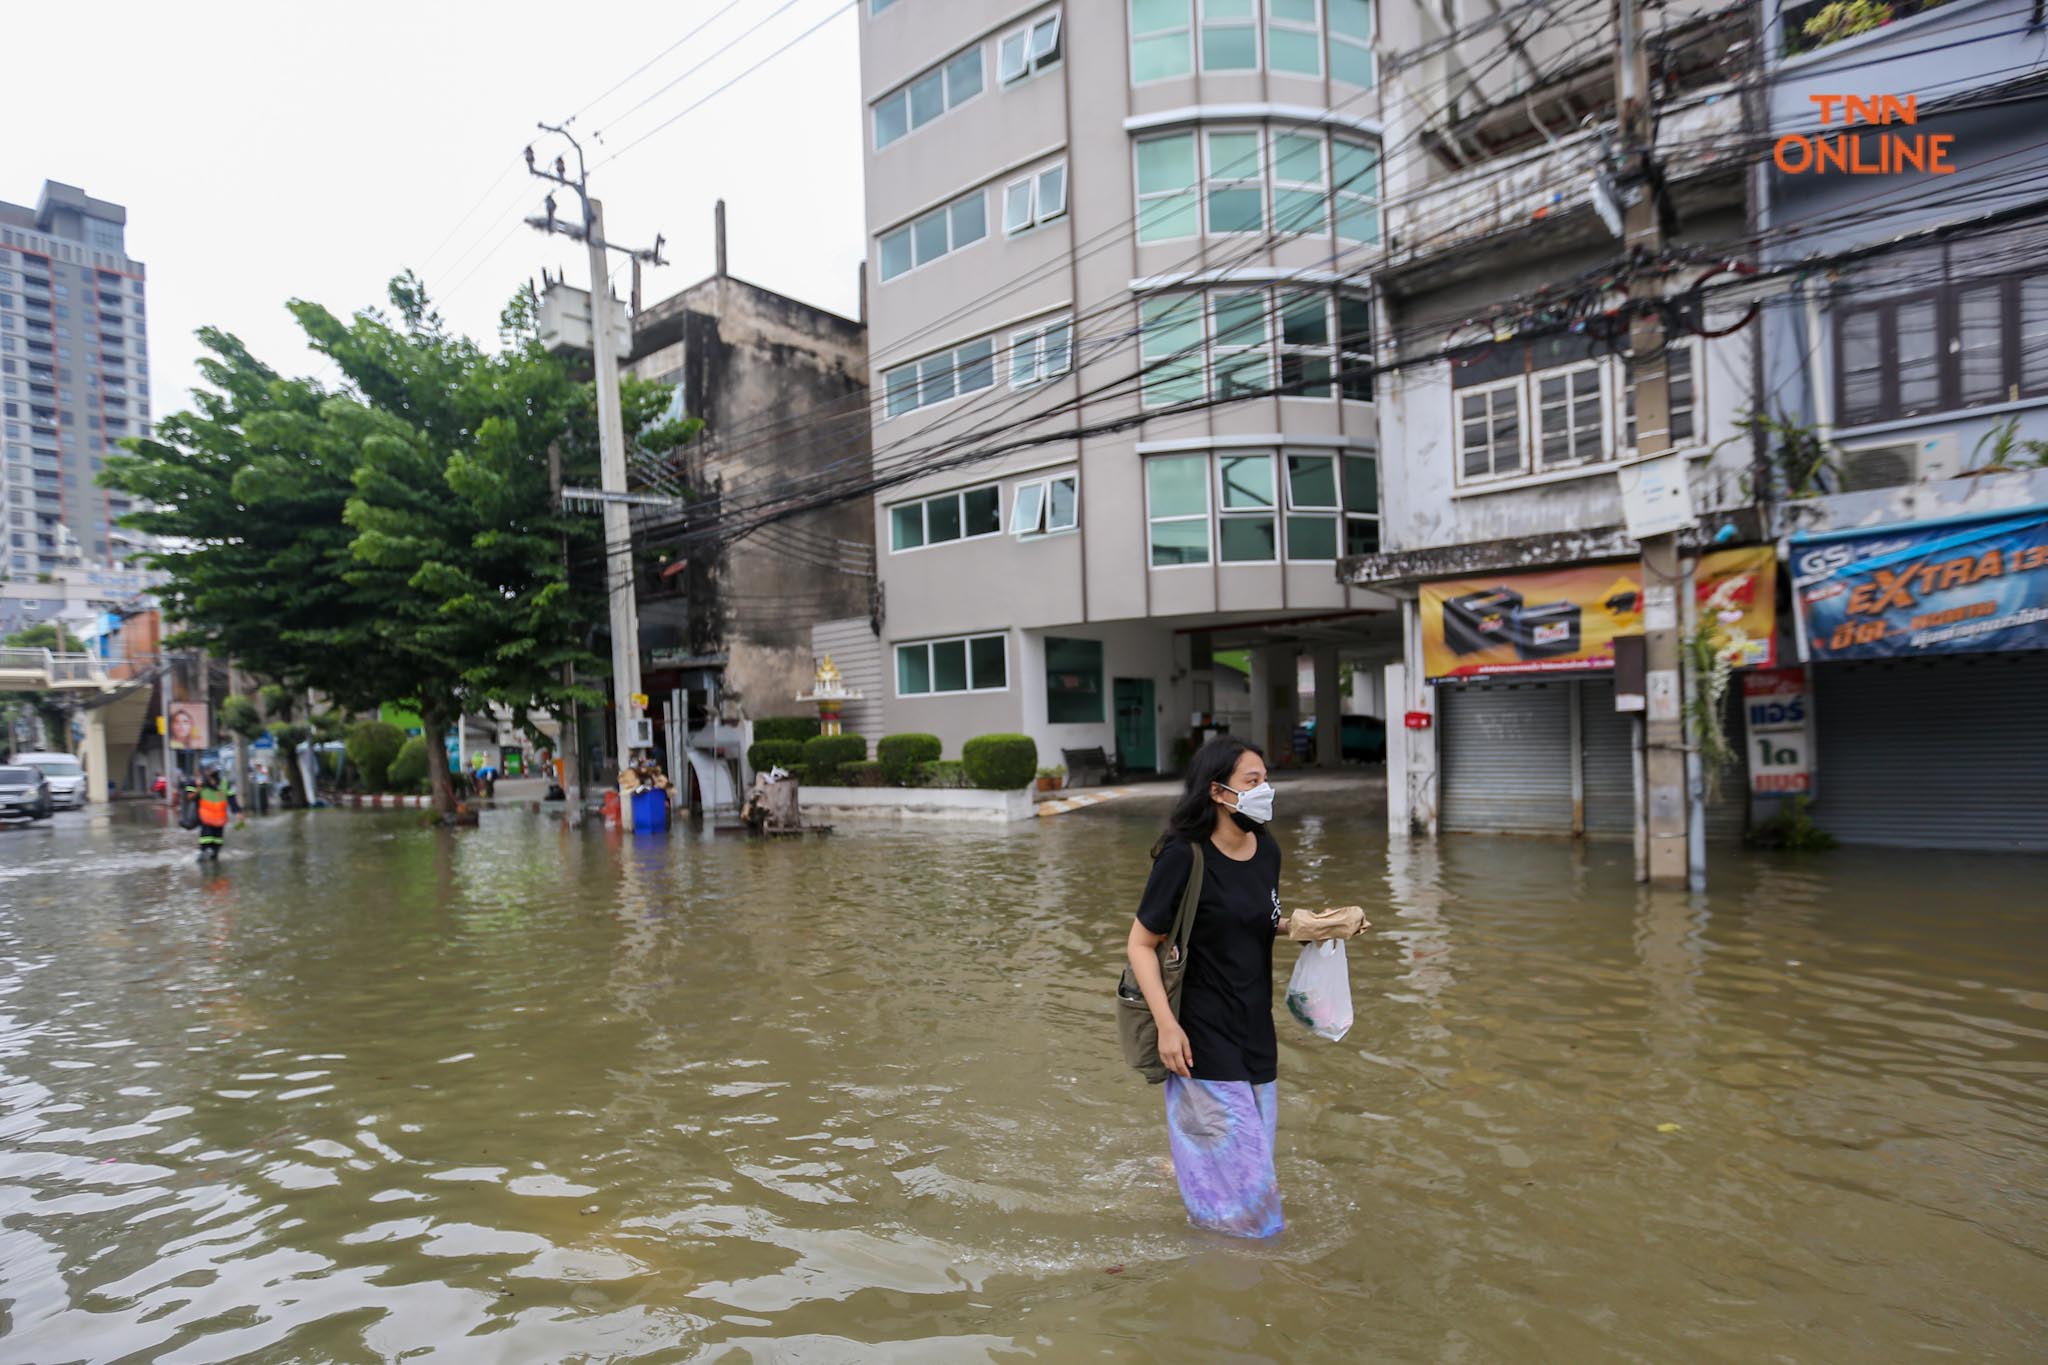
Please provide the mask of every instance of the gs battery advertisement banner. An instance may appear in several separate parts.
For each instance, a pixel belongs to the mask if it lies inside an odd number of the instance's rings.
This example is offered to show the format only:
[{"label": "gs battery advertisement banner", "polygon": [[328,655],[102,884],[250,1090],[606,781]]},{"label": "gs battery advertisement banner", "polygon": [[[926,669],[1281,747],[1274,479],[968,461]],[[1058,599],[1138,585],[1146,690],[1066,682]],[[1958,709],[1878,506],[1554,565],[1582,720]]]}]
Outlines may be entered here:
[{"label": "gs battery advertisement banner", "polygon": [[1798,608],[1803,614],[1809,657],[1818,661],[2048,648],[2048,506],[1977,519],[1794,539],[1791,557]]},{"label": "gs battery advertisement banner", "polygon": [[[1626,561],[1515,574],[1448,580],[1423,585],[1420,598],[1426,676],[1432,679],[1595,670],[1613,667],[1613,639],[1643,632],[1643,574],[1640,562]],[[1767,666],[1775,662],[1775,553],[1769,546],[1717,551],[1701,558],[1694,580],[1701,616],[1712,619],[1734,667]]]}]

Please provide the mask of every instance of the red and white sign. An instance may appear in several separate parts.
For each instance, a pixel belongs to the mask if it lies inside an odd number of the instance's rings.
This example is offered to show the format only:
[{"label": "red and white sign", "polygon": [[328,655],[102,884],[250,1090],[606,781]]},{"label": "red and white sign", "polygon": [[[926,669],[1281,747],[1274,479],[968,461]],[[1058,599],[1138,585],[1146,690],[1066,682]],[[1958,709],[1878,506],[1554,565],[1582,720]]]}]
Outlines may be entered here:
[{"label": "red and white sign", "polygon": [[1770,796],[1811,795],[1813,789],[1807,684],[1804,668],[1754,670],[1743,675],[1745,727],[1751,791]]},{"label": "red and white sign", "polygon": [[1432,728],[1433,722],[1432,712],[1421,710],[1405,712],[1404,721],[1406,728],[1413,730],[1424,730]]}]

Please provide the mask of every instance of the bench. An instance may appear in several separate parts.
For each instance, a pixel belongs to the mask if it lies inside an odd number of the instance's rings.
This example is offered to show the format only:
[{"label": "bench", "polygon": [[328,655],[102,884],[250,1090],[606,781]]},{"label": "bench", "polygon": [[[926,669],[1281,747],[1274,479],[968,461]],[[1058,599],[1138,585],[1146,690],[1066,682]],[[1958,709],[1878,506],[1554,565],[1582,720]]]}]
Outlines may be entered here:
[{"label": "bench", "polygon": [[1098,783],[1118,779],[1121,775],[1120,769],[1113,758],[1101,747],[1082,749],[1062,749],[1062,758],[1067,769],[1069,786],[1083,786],[1082,773],[1093,772],[1099,774]]}]

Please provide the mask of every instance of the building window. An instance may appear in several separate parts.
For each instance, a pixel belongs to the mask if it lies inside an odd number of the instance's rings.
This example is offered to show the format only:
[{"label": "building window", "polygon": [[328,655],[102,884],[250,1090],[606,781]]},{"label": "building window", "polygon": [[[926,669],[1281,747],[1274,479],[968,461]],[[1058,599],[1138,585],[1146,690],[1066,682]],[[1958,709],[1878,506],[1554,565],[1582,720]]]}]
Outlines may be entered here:
[{"label": "building window", "polygon": [[1205,72],[1248,71],[1257,70],[1259,63],[1257,0],[1200,0],[1202,68]]},{"label": "building window", "polygon": [[1077,475],[1066,474],[1016,484],[1013,490],[1011,532],[1020,538],[1074,530],[1077,525],[1078,499]]},{"label": "building window", "polygon": [[898,0],[870,0],[869,7],[869,12],[871,16],[879,15],[895,4]]},{"label": "building window", "polygon": [[982,46],[978,43],[925,72],[874,104],[874,140],[879,151],[982,92],[985,82]]},{"label": "building window", "polygon": [[1275,131],[1272,141],[1273,219],[1276,232],[1312,234],[1327,232],[1329,196],[1324,164],[1324,140],[1319,134]]},{"label": "building window", "polygon": [[1042,71],[1059,62],[1061,52],[1061,16],[1057,10],[1050,14],[1004,35],[999,41],[998,51],[999,79],[1005,86]]},{"label": "building window", "polygon": [[1373,402],[1372,309],[1370,300],[1364,296],[1339,292],[1336,303],[1339,328],[1338,363],[1342,378],[1340,385],[1342,396],[1349,401]]},{"label": "building window", "polygon": [[1377,463],[1375,457],[1346,455],[1342,459],[1344,501],[1346,513],[1346,555],[1376,554],[1380,547]]},{"label": "building window", "polygon": [[1264,177],[1259,134],[1252,131],[1209,131],[1205,137],[1207,230],[1212,235],[1256,233],[1264,231]]},{"label": "building window", "polygon": [[1376,145],[1335,137],[1332,144],[1336,236],[1341,241],[1363,243],[1379,241],[1378,182],[1379,151]]},{"label": "building window", "polygon": [[1006,234],[1014,235],[1064,216],[1067,209],[1066,163],[1062,161],[1006,186],[1004,224]]},{"label": "building window", "polygon": [[892,553],[940,544],[1001,534],[1002,526],[999,485],[989,484],[891,506]]},{"label": "building window", "polygon": [[1332,369],[1328,312],[1331,300],[1325,292],[1282,293],[1279,298],[1281,325],[1281,358],[1280,385],[1287,393],[1303,397],[1330,397]]},{"label": "building window", "polygon": [[1274,462],[1271,454],[1219,456],[1217,466],[1219,495],[1218,556],[1221,562],[1270,562],[1277,557]]},{"label": "building window", "polygon": [[1361,88],[1372,88],[1375,83],[1375,67],[1372,49],[1373,25],[1372,0],[1325,0],[1328,12],[1330,71],[1333,78]]},{"label": "building window", "polygon": [[986,193],[978,190],[880,237],[880,273],[885,282],[983,239],[987,234]]},{"label": "building window", "polygon": [[1596,362],[1538,374],[1533,377],[1536,402],[1536,427],[1541,464],[1545,468],[1596,461],[1604,457],[1606,445],[1601,383],[1604,367]]},{"label": "building window", "polygon": [[897,695],[904,696],[1003,691],[1007,689],[1006,637],[999,633],[897,645]]},{"label": "building window", "polygon": [[1192,0],[1129,0],[1129,17],[1132,58],[1132,81],[1136,84],[1191,75],[1192,70]]},{"label": "building window", "polygon": [[1013,388],[1026,388],[1067,373],[1071,365],[1072,325],[1071,319],[1062,319],[1045,325],[1013,334],[1011,338],[1011,383]]},{"label": "building window", "polygon": [[1266,0],[1267,15],[1266,38],[1269,70],[1318,78],[1322,73],[1318,0]]},{"label": "building window", "polygon": [[[1696,439],[1697,379],[1694,367],[1696,349],[1691,342],[1668,342],[1665,351],[1669,408],[1669,447],[1680,447]],[[1638,448],[1636,426],[1635,381],[1632,365],[1627,365],[1624,382],[1625,402],[1624,413],[1625,447],[1633,452]]]},{"label": "building window", "polygon": [[1152,457],[1145,462],[1150,565],[1155,568],[1209,563],[1209,461],[1206,455]]},{"label": "building window", "polygon": [[1149,297],[1140,304],[1140,349],[1143,378],[1143,403],[1147,406],[1166,406],[1200,399],[1205,393],[1204,321],[1202,296],[1197,293]]},{"label": "building window", "polygon": [[890,418],[994,386],[995,380],[994,339],[984,338],[895,367],[884,373],[887,413]]},{"label": "building window", "polygon": [[1264,289],[1247,291],[1216,291],[1210,296],[1212,305],[1212,358],[1215,398],[1224,399],[1268,391],[1272,388],[1272,353],[1267,315],[1268,295]]},{"label": "building window", "polygon": [[1056,724],[1100,723],[1105,719],[1103,646],[1100,641],[1048,637],[1045,642],[1047,706],[1047,721]]},{"label": "building window", "polygon": [[1464,479],[1479,480],[1521,473],[1523,461],[1520,404],[1523,381],[1516,379],[1482,387],[1459,391],[1461,469]]},{"label": "building window", "polygon": [[1338,557],[1340,506],[1336,455],[1320,453],[1290,453],[1285,455],[1288,513],[1285,525],[1286,556],[1289,560],[1330,561]]},{"label": "building window", "polygon": [[1153,242],[1190,238],[1199,234],[1195,140],[1193,132],[1140,140],[1136,145],[1136,177],[1138,200],[1138,241]]}]

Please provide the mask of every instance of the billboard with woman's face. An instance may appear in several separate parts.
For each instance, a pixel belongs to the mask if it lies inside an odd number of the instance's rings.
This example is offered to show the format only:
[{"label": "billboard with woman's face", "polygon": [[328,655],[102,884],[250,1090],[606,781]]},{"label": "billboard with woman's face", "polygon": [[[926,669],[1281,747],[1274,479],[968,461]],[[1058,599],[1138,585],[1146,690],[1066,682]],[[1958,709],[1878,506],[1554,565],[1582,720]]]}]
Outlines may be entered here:
[{"label": "billboard with woman's face", "polygon": [[174,750],[203,750],[211,748],[208,706],[202,702],[172,702],[169,706],[169,720],[168,727],[171,746]]}]

